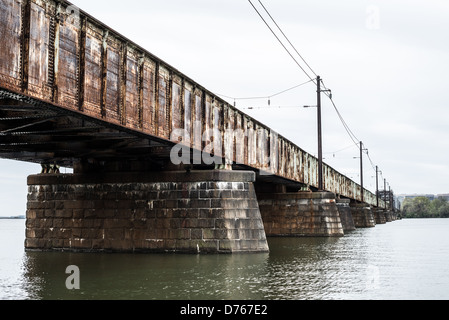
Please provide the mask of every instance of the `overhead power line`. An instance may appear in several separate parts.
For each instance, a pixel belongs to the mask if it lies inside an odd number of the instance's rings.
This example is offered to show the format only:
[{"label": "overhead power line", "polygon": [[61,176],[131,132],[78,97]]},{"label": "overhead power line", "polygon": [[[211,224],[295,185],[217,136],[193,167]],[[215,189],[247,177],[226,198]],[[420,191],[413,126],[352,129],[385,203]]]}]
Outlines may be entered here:
[{"label": "overhead power line", "polygon": [[[282,46],[287,52],[290,56],[311,81],[316,84],[316,79],[313,79],[309,74],[299,63],[274,31],[267,22],[259,11],[250,0],[248,0],[253,8]],[[317,79],[318,77],[315,72],[305,60],[296,48],[289,39],[276,21],[265,6],[263,4],[261,0],[258,0],[259,3],[283,36],[301,59],[315,76]],[[355,135],[349,127],[344,119],[341,114],[333,100],[329,92],[326,92],[327,88],[323,81],[323,87],[324,85],[326,95],[328,96],[333,106],[336,111],[338,116],[344,127],[349,136],[354,143],[354,144],[358,145],[359,141]]]},{"label": "overhead power line", "polygon": [[[227,97],[236,100],[244,100],[270,98],[291,90],[307,83],[312,82],[317,85],[320,80],[325,90],[322,90],[330,100],[344,128],[351,140],[357,148],[361,148],[360,139],[354,134],[338,109],[333,99],[331,92],[320,78],[306,61],[293,44],[262,2],[261,0],[257,0],[271,20],[294,51],[315,77],[314,79],[298,61],[283,42],[252,2],[249,0],[248,1],[259,16],[284,49],[304,73],[304,74],[311,80],[305,83],[286,90],[278,94],[265,97],[235,98]],[[360,153],[366,153],[371,165],[376,172],[377,170],[369,154],[368,149],[362,149]],[[255,107],[247,109],[256,109]],[[257,109],[263,108],[262,107],[258,107]],[[291,106],[294,108],[297,106]]]},{"label": "overhead power line", "polygon": [[264,109],[272,109],[289,108],[303,108],[303,106],[266,106],[262,107],[245,107],[241,109],[246,110]]},{"label": "overhead power line", "polygon": [[[309,74],[299,63],[274,31],[267,22],[259,11],[250,0],[248,0],[253,8],[282,46],[287,52],[290,56],[311,81],[315,83],[317,79],[313,79]],[[273,22],[290,45],[294,49],[296,53],[301,59],[317,78],[319,78],[314,71],[310,66],[305,60],[280,27],[279,25],[263,4],[261,0],[258,1]],[[360,140],[356,137],[343,118],[341,114],[335,104],[330,94],[327,91],[326,94],[330,99],[336,111],[339,118],[348,134],[353,142],[357,145]],[[326,90],[328,90],[324,83],[323,84]]]},{"label": "overhead power line", "polygon": [[352,145],[346,147],[342,149],[336,150],[338,151],[328,152],[324,152],[324,154],[335,154],[345,151],[349,149],[354,148],[354,145],[350,144]]},{"label": "overhead power line", "polygon": [[262,0],[258,0],[258,1],[270,18],[279,30],[290,45],[293,48],[297,54],[315,76],[315,77],[319,77],[305,60],[283,31],[273,17],[266,8],[261,1]]},{"label": "overhead power line", "polygon": [[248,1],[259,16],[263,21],[265,24],[276,38],[281,45],[289,55],[299,67],[306,75],[309,79],[315,83],[316,83],[316,79],[315,79],[308,74],[307,72],[295,58],[293,55],[284,44],[265,19],[259,11],[250,0],[248,0]]},{"label": "overhead power line", "polygon": [[355,145],[358,145],[360,140],[357,138],[349,127],[346,122],[342,116],[335,103],[332,98],[330,100],[335,110],[346,131],[351,139]]},{"label": "overhead power line", "polygon": [[310,80],[306,82],[300,84],[276,93],[271,95],[265,96],[244,97],[233,97],[221,94],[216,94],[222,97],[234,100],[252,100],[265,99],[269,99],[283,94],[298,88],[312,82],[312,80]]},{"label": "overhead power line", "polygon": [[355,145],[356,144],[358,147],[360,141],[357,137],[352,131],[342,116],[335,103],[331,94],[329,93],[327,88],[323,81],[322,82],[323,86],[327,89],[323,91],[325,94],[330,100],[339,118],[343,125],[349,136]]}]

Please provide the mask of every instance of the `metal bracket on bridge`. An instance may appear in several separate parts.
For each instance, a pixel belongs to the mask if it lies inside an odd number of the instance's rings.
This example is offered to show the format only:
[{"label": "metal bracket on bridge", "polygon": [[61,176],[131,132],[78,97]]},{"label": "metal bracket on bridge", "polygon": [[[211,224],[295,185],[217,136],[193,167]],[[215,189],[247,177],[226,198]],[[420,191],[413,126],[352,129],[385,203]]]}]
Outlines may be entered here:
[{"label": "metal bracket on bridge", "polygon": [[41,164],[42,170],[41,169],[41,174],[59,174],[60,172],[60,166],[59,166],[55,164]]}]

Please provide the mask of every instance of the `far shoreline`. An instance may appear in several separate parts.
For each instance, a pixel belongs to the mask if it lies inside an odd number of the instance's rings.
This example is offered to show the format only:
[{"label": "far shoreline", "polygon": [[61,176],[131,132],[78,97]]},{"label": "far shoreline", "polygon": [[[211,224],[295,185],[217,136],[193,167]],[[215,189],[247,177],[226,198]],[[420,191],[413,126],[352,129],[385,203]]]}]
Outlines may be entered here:
[{"label": "far shoreline", "polygon": [[5,220],[23,220],[27,218],[24,216],[18,216],[2,217],[0,215],[0,219]]}]

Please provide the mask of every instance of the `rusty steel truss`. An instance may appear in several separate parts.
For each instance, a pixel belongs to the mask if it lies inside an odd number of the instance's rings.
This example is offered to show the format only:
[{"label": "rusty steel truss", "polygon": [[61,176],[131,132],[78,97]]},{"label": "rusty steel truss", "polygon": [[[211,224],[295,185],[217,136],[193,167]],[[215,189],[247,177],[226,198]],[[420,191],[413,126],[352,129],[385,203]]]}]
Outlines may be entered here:
[{"label": "rusty steel truss", "polygon": [[[192,149],[202,150],[207,143],[195,135],[195,124],[200,124],[200,131],[216,130],[224,141],[222,148],[211,151],[215,156],[227,159],[236,164],[291,182],[316,188],[318,184],[318,160],[287,139],[275,133],[268,127],[235,108],[176,69],[68,2],[61,0],[0,0],[0,32],[2,43],[0,51],[0,157],[42,163],[54,163],[70,167],[79,158],[114,159],[153,159],[167,155],[164,149],[177,143],[179,138],[170,135],[176,129],[184,129],[192,138],[182,142]],[[360,201],[362,193],[364,202],[376,206],[376,196],[336,170],[323,164],[324,189],[345,197]],[[241,130],[252,134],[229,136],[229,132]]]}]

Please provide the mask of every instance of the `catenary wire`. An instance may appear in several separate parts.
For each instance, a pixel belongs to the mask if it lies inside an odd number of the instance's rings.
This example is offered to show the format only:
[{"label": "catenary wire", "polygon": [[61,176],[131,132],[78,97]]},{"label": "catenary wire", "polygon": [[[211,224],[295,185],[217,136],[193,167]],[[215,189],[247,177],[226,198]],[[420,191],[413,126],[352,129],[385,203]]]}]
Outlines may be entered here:
[{"label": "catenary wire", "polygon": [[258,0],[258,1],[270,18],[282,34],[287,41],[295,51],[302,60],[316,77],[319,77],[305,60],[283,31],[270,13],[260,0]]},{"label": "catenary wire", "polygon": [[250,97],[243,97],[237,98],[239,97],[233,97],[221,94],[216,94],[219,96],[230,99],[235,100],[252,100],[265,99],[269,99],[280,95],[293,90],[300,87],[312,82],[312,80],[308,80],[310,81],[305,82],[290,88],[286,89],[282,91],[268,96]]},{"label": "catenary wire", "polygon": [[306,71],[299,63],[295,58],[293,55],[284,44],[268,23],[264,18],[259,11],[250,0],[248,0],[248,1],[259,16],[263,21],[265,24],[276,38],[278,41],[290,56],[300,68],[306,75],[309,79],[315,83],[316,79],[312,78]]},{"label": "catenary wire", "polygon": [[[313,82],[317,85],[316,81],[318,77],[317,75],[291,42],[283,31],[270,13],[260,0],[258,1],[270,18],[296,53],[302,60],[316,77],[316,79],[312,79],[312,78],[304,69],[298,62],[284,44],[279,38],[254,5],[250,0],[248,0],[251,5],[256,12],[279,42],[287,52],[290,56],[306,75],[310,80],[309,82]],[[324,92],[329,98],[338,116],[350,138],[355,145],[360,148],[359,142],[360,141],[350,128],[346,122],[338,109],[329,92]],[[371,165],[375,171],[374,164],[367,150],[365,150]],[[329,90],[322,80],[323,87],[328,91]],[[263,98],[271,98],[269,97],[260,97]],[[249,109],[254,109],[253,107]]]}]

